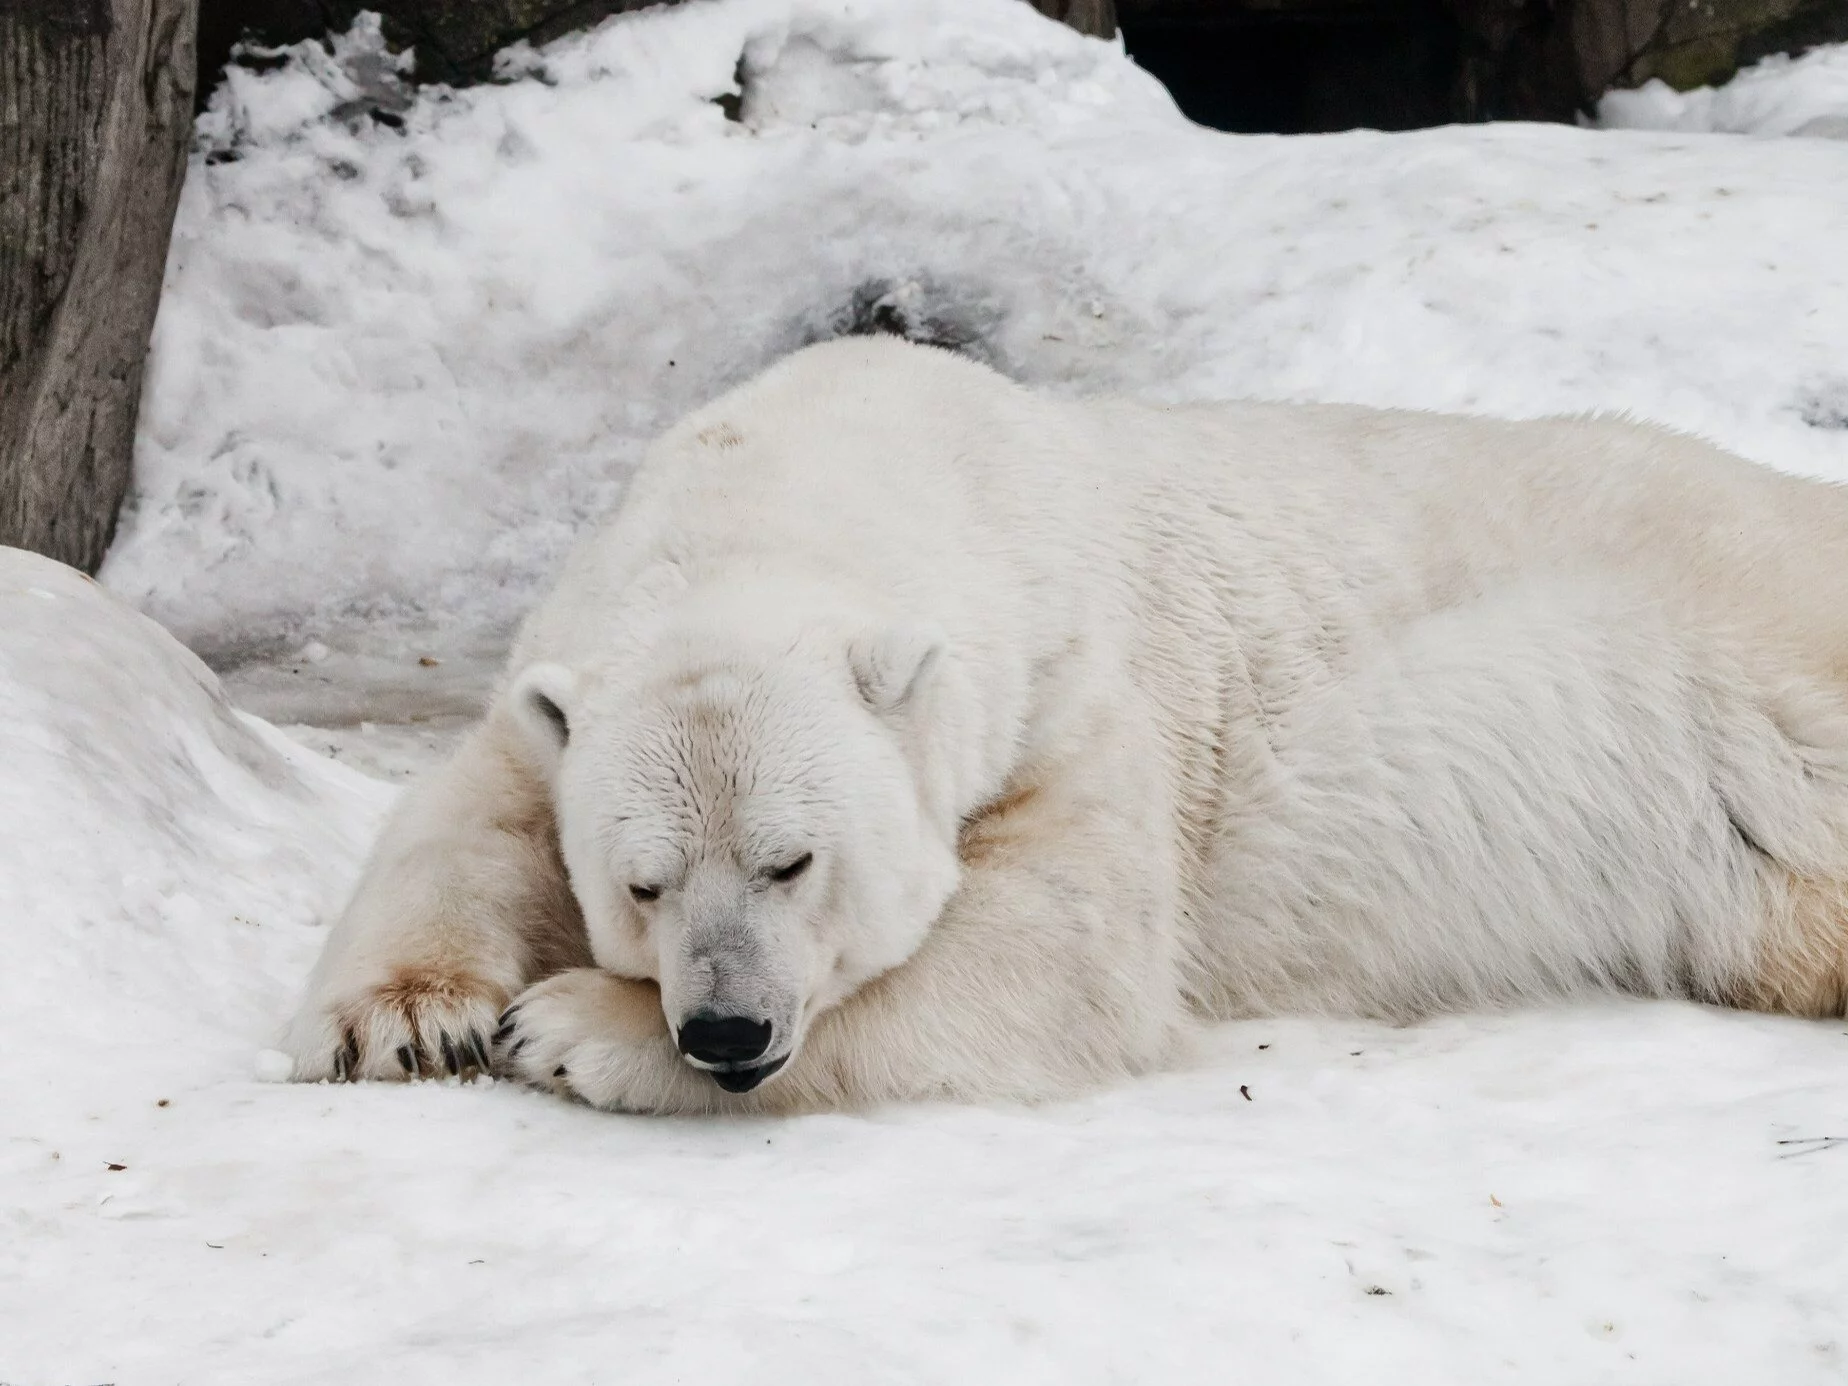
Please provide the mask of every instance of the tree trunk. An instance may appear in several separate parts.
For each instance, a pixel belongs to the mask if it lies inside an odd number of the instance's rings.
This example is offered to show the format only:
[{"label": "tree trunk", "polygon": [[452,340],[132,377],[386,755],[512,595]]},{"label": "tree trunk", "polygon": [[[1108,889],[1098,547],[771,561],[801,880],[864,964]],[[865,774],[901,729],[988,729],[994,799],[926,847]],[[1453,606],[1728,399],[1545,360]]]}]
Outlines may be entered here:
[{"label": "tree trunk", "polygon": [[192,111],[196,0],[0,0],[0,542],[41,552],[91,572],[102,562],[128,482],[143,362],[159,296],[171,225],[184,171]]}]

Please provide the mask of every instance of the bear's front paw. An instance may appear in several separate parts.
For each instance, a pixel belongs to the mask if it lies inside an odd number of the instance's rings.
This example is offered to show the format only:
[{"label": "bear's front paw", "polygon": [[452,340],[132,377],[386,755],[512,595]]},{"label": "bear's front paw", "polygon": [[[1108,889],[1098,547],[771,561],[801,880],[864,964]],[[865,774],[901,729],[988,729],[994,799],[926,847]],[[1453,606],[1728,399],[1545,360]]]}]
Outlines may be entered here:
[{"label": "bear's front paw", "polygon": [[716,1088],[681,1062],[661,1010],[658,988],[652,983],[623,979],[593,967],[559,973],[525,990],[506,1011],[493,1038],[497,1072],[607,1110],[642,1113],[705,1111],[715,1107]]},{"label": "bear's front paw", "polygon": [[311,1001],[292,1026],[286,1043],[294,1060],[293,1077],[298,1081],[403,1080],[422,1077],[473,1076],[490,1071],[490,1039],[508,994],[504,988],[463,975],[427,968],[403,967],[384,982],[335,1001]]}]

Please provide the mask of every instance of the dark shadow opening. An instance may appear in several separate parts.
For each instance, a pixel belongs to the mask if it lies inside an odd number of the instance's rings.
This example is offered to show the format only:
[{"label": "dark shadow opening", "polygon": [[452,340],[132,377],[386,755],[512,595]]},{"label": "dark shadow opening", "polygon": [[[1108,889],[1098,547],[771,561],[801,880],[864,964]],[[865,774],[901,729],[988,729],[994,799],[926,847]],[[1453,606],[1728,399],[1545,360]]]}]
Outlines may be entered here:
[{"label": "dark shadow opening", "polygon": [[1184,113],[1200,125],[1243,133],[1312,133],[1358,128],[1401,130],[1447,123],[1457,118],[1457,97],[1464,46],[1461,28],[1438,0],[1331,0],[1280,8],[1240,8],[1237,4],[1134,3],[1119,5],[1121,30],[1130,57],[1165,84]]}]

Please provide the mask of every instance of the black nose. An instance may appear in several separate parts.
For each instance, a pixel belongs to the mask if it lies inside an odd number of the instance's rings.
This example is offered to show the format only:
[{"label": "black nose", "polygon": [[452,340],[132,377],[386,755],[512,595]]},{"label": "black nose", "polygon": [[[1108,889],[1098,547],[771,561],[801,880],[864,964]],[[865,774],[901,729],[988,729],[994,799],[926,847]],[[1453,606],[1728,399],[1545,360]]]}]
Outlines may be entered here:
[{"label": "black nose", "polygon": [[769,1047],[772,1036],[772,1024],[767,1021],[756,1021],[744,1016],[729,1016],[703,1010],[695,1013],[681,1024],[678,1035],[678,1047],[683,1054],[702,1063],[720,1065],[746,1063],[760,1058]]}]

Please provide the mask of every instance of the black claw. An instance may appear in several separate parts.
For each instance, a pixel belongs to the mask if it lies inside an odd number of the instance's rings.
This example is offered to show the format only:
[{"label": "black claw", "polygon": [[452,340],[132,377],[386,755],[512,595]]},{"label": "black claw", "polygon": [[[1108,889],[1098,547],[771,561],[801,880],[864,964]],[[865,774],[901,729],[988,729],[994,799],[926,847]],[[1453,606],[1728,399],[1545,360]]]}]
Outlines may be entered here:
[{"label": "black claw", "polygon": [[556,1078],[562,1078],[567,1076],[567,1069],[565,1065],[561,1064],[554,1069],[552,1076]]},{"label": "black claw", "polygon": [[412,1047],[408,1044],[399,1047],[396,1052],[396,1056],[406,1074],[415,1074],[417,1070],[416,1057]]},{"label": "black claw", "polygon": [[508,1052],[507,1057],[510,1061],[517,1058],[528,1042],[528,1037],[522,1037],[514,1043]]},{"label": "black claw", "polygon": [[515,1024],[511,1021],[503,1021],[494,1033],[491,1042],[496,1045],[503,1043],[515,1031]]},{"label": "black claw", "polygon": [[467,1049],[475,1068],[485,1073],[491,1068],[487,1045],[479,1031],[472,1031],[469,1037]]},{"label": "black claw", "polygon": [[359,1065],[360,1053],[356,1032],[349,1029],[344,1032],[345,1044],[336,1067],[344,1078],[355,1073]]},{"label": "black claw", "polygon": [[456,1048],[447,1032],[441,1032],[440,1037],[440,1050],[448,1073],[453,1076],[460,1073],[460,1064]]},{"label": "black claw", "polygon": [[497,1018],[497,1025],[503,1029],[510,1028],[520,1008],[518,1003],[507,1007]]}]

